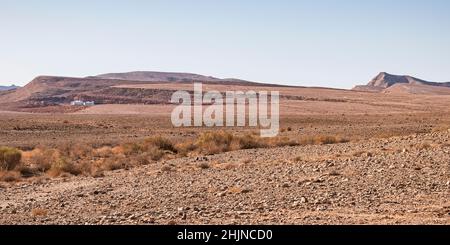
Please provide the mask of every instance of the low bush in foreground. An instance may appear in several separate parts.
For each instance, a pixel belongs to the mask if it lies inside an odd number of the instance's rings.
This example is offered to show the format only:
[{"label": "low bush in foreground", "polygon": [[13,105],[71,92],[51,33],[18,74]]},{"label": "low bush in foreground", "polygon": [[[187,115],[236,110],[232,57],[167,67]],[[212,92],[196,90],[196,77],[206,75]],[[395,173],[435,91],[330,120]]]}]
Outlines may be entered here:
[{"label": "low bush in foreground", "polygon": [[[30,151],[22,152],[18,149],[7,147],[0,147],[0,181],[11,182],[24,178],[45,175],[51,177],[58,177],[72,175],[81,175],[97,177],[102,177],[105,171],[111,171],[149,164],[164,159],[172,159],[178,157],[201,155],[211,155],[235,150],[278,147],[303,145],[331,144],[348,142],[348,139],[332,136],[322,136],[306,137],[295,140],[288,137],[262,138],[255,134],[236,135],[223,131],[212,131],[201,134],[195,140],[191,139],[175,144],[172,140],[159,136],[152,137],[138,142],[129,142],[114,146],[105,146],[95,147],[84,144],[66,144],[56,148],[38,147]],[[208,164],[198,166],[203,169],[209,168]]]},{"label": "low bush in foreground", "polygon": [[21,159],[22,155],[21,151],[15,148],[9,147],[0,147],[0,170],[7,171],[12,170],[17,166],[20,164]]},{"label": "low bush in foreground", "polygon": [[222,131],[218,131],[220,132],[210,132],[204,133],[198,137],[198,138],[195,144],[196,145],[199,152],[202,153],[211,155],[213,154],[217,154],[222,152],[226,152],[231,150],[231,145],[234,139],[234,136],[230,133],[229,133]]}]

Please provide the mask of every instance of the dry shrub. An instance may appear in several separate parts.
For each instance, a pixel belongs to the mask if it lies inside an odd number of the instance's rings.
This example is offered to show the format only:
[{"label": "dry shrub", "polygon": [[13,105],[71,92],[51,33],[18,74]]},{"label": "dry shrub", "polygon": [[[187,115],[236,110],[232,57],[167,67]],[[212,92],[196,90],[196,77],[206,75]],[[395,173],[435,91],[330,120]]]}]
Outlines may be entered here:
[{"label": "dry shrub", "polygon": [[151,158],[149,159],[155,160],[153,161],[158,161],[162,159],[164,157],[165,153],[164,151],[158,148],[154,147],[148,149],[146,154]]},{"label": "dry shrub", "polygon": [[40,172],[46,172],[52,167],[53,163],[57,162],[60,157],[60,155],[57,150],[53,149],[47,149],[39,148],[34,150],[26,153],[26,160],[30,166]]},{"label": "dry shrub", "polygon": [[338,142],[337,138],[333,136],[319,136],[316,138],[316,142],[319,144],[323,144],[325,145],[330,144],[334,144]]},{"label": "dry shrub", "polygon": [[102,147],[97,149],[94,149],[92,153],[94,157],[106,158],[111,156],[116,153],[114,153],[112,148],[107,146]]},{"label": "dry shrub", "polygon": [[143,153],[136,156],[129,158],[129,160],[132,166],[133,165],[140,166],[144,165],[148,165],[152,162],[148,159],[152,159],[153,161],[153,155],[149,153]]},{"label": "dry shrub", "polygon": [[68,157],[71,159],[75,160],[84,159],[88,157],[92,156],[93,147],[89,145],[83,144],[74,144],[70,149]]},{"label": "dry shrub", "polygon": [[201,153],[207,154],[211,155],[234,150],[247,149],[252,149],[273,147],[294,146],[300,145],[297,141],[293,140],[288,137],[262,138],[258,135],[248,134],[241,136],[235,136],[229,133],[222,131],[218,132],[208,132],[203,134],[199,137],[195,143],[195,147],[191,149],[195,149]]},{"label": "dry shrub", "polygon": [[180,143],[179,143],[175,146],[179,155],[184,157],[189,155],[187,154],[191,152],[197,150],[197,146],[192,140],[188,140],[188,141]]},{"label": "dry shrub", "polygon": [[21,174],[19,172],[15,171],[0,171],[0,181],[5,182],[16,182],[20,180],[21,178]]},{"label": "dry shrub", "polygon": [[127,168],[127,160],[125,157],[118,155],[120,156],[113,156],[109,158],[105,159],[101,167],[102,167],[103,170],[109,171],[113,171]]},{"label": "dry shrub", "polygon": [[[186,156],[192,152],[211,155],[234,150],[290,146],[296,146],[300,143],[288,137],[262,138],[254,132],[239,137],[224,131],[202,133],[195,141],[189,140],[175,145],[169,140],[160,136],[152,137],[140,142],[126,143],[113,148],[106,146],[95,149],[88,145],[78,144],[72,145],[66,144],[55,149],[39,148],[23,153],[16,149],[4,147],[0,148],[0,166],[4,171],[1,178],[11,181],[22,176],[29,177],[45,173],[52,177],[84,174],[92,176],[103,176],[103,172],[121,169],[127,169],[134,166],[147,165],[154,161],[158,161],[170,155]],[[346,139],[333,136],[314,136],[301,139],[300,144],[330,144],[348,142]],[[206,162],[198,165],[201,169],[207,169],[212,166]],[[161,171],[170,171],[171,167],[163,167]],[[10,173],[6,170],[13,170],[18,170],[14,173]],[[235,168],[235,165],[229,165],[228,168]],[[19,165],[21,158],[23,158],[23,164]],[[245,163],[250,163],[250,160],[244,160]]]},{"label": "dry shrub", "polygon": [[123,151],[123,154],[128,155],[126,156],[135,155],[143,152],[143,146],[137,143],[126,143],[121,146]]},{"label": "dry shrub", "polygon": [[296,146],[300,144],[297,141],[293,140],[288,137],[276,137],[274,138],[270,138],[269,140],[269,144],[272,146],[280,147],[291,146]]},{"label": "dry shrub", "polygon": [[234,138],[232,134],[222,131],[218,132],[210,132],[204,133],[200,135],[196,142],[199,151],[202,153],[210,155],[216,154],[229,151]]},{"label": "dry shrub", "polygon": [[124,146],[117,146],[111,149],[111,150],[114,155],[125,155],[125,151],[123,147]]},{"label": "dry shrub", "polygon": [[65,173],[67,173],[73,175],[79,175],[82,173],[82,169],[78,166],[77,166],[71,161],[64,157],[59,154],[56,154],[55,157],[56,157],[54,162],[52,163],[51,168],[47,171],[48,175],[52,177],[58,177]]},{"label": "dry shrub", "polygon": [[72,143],[68,143],[58,146],[56,149],[60,154],[67,158],[69,158],[74,160],[78,160],[83,159],[92,155],[92,150],[93,152],[92,146],[86,144],[78,143],[70,144]]},{"label": "dry shrub", "polygon": [[99,159],[92,162],[86,162],[82,163],[80,167],[85,175],[90,176],[96,178],[100,177],[104,177],[104,172],[105,170],[103,166],[104,166],[105,159],[103,158],[101,159]]},{"label": "dry shrub", "polygon": [[155,136],[157,137],[152,137],[145,140],[144,143],[144,148],[153,148],[155,147],[161,150],[166,151],[170,151],[174,153],[177,153],[177,150],[172,142],[169,140],[160,136]]},{"label": "dry shrub", "polygon": [[112,148],[112,153],[123,154],[127,156],[146,155],[147,159],[151,159],[155,161],[158,161],[164,157],[167,152],[177,153],[177,149],[171,141],[162,137],[158,136],[156,137],[148,138],[142,143],[127,143],[113,149]]},{"label": "dry shrub", "polygon": [[[80,166],[76,166],[71,159],[66,155],[71,155],[78,151],[73,151],[73,153],[67,152],[63,155],[59,150],[53,149],[43,149],[39,148],[25,154],[27,155],[26,160],[32,170],[36,172],[47,172],[49,176],[54,177],[59,177],[64,173],[68,173],[74,175],[79,175],[84,171]],[[66,148],[68,146],[62,146],[62,148]]]},{"label": "dry shrub", "polygon": [[255,136],[248,134],[240,137],[237,137],[237,149],[251,149],[262,148],[267,147],[267,145],[259,136],[259,138]]},{"label": "dry shrub", "polygon": [[0,170],[2,170],[6,171],[13,170],[20,163],[22,155],[21,151],[15,148],[9,147],[0,147]]},{"label": "dry shrub", "polygon": [[299,144],[302,145],[313,145],[317,144],[316,141],[315,137],[302,137],[301,139],[300,137]]}]

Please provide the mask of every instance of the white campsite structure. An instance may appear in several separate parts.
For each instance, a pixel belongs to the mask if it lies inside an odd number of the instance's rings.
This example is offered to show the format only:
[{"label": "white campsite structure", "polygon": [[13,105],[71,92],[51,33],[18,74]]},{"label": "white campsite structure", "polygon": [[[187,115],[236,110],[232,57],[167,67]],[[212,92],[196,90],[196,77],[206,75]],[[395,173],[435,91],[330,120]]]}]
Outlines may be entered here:
[{"label": "white campsite structure", "polygon": [[95,104],[95,102],[93,101],[85,101],[79,100],[75,100],[71,102],[70,105],[73,106],[94,106]]}]

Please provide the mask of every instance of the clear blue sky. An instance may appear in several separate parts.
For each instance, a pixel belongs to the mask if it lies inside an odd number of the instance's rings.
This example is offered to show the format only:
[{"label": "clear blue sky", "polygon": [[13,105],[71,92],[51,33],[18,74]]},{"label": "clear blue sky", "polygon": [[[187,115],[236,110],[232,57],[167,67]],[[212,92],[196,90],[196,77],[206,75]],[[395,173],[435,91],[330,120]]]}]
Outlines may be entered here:
[{"label": "clear blue sky", "polygon": [[89,76],[102,73],[142,70],[191,72],[220,77],[233,77],[257,81],[298,85],[310,85],[349,88],[358,83],[364,83],[381,71],[402,74],[408,74],[435,81],[450,81],[450,0],[375,0],[371,1],[353,0],[320,0],[302,1],[277,0],[270,1],[258,0],[154,0],[92,1],[82,0],[73,1],[55,0],[0,0],[0,86],[12,83],[24,85],[37,75]]}]

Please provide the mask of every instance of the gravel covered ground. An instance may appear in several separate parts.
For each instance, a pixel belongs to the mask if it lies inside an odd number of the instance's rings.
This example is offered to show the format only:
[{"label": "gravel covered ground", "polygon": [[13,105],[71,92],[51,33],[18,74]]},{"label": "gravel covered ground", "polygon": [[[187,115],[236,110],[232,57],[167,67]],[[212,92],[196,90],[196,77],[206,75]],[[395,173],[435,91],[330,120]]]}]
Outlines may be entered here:
[{"label": "gravel covered ground", "polygon": [[0,183],[0,224],[7,224],[450,224],[450,133],[444,132],[383,139],[377,139],[333,145],[288,147],[237,151],[211,156],[176,159],[133,169],[108,172],[102,178],[82,177],[69,177],[57,179],[41,178],[12,184]]}]

